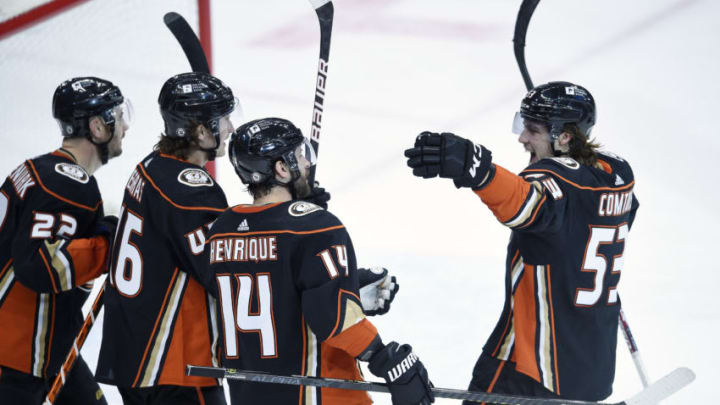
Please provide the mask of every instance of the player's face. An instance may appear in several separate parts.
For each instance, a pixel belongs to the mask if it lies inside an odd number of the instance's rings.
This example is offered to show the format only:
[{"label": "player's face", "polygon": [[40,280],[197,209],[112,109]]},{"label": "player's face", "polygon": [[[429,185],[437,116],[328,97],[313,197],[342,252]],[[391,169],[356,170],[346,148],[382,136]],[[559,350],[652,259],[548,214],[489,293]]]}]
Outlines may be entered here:
[{"label": "player's face", "polygon": [[108,146],[108,157],[113,158],[122,154],[122,143],[126,133],[129,128],[129,123],[131,119],[130,114],[130,107],[126,105],[122,105],[114,107],[113,112],[115,119],[114,132],[113,137]]},{"label": "player's face", "polygon": [[216,151],[216,157],[223,157],[226,153],[227,145],[227,140],[233,131],[233,126],[231,121],[230,116],[224,116],[219,121],[219,136],[220,144]]},{"label": "player's face", "polygon": [[310,194],[311,190],[308,180],[309,174],[309,170],[311,166],[310,162],[307,158],[305,154],[305,145],[301,145],[295,150],[295,155],[297,160],[301,175],[295,182],[295,188],[296,192],[299,197],[304,197]]},{"label": "player's face", "polygon": [[530,154],[530,159],[529,164],[532,164],[544,158],[553,156],[550,133],[546,125],[538,122],[528,120],[524,120],[524,127],[519,137],[519,141]]}]

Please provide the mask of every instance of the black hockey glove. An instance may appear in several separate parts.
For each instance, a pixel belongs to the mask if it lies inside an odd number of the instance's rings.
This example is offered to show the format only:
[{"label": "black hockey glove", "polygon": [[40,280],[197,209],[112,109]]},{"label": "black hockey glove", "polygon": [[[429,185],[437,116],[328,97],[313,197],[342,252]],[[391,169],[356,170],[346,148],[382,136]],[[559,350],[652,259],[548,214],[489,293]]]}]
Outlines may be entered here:
[{"label": "black hockey glove", "polygon": [[412,350],[409,344],[400,345],[396,342],[391,342],[371,357],[368,365],[370,370],[373,374],[386,380],[392,397],[392,405],[425,405],[434,402],[434,396],[431,390],[433,386],[429,380],[427,370]]},{"label": "black hockey glove", "polygon": [[94,229],[94,235],[102,235],[108,238],[109,244],[113,243],[116,230],[118,222],[118,217],[113,215],[107,215],[102,218],[96,222]]},{"label": "black hockey glove", "polygon": [[325,188],[319,187],[319,182],[315,182],[314,186],[311,189],[310,194],[302,198],[303,201],[307,201],[326,209],[328,208],[328,202],[331,198],[331,194],[324,189]]},{"label": "black hockey glove", "polygon": [[405,150],[405,155],[408,159],[407,163],[409,167],[413,168],[413,174],[418,177],[429,178],[438,176],[446,178],[452,178],[456,187],[468,187],[475,188],[480,187],[491,178],[492,166],[491,152],[479,144],[475,145],[469,140],[450,133],[433,133],[425,131],[417,137],[413,148]]},{"label": "black hockey glove", "polygon": [[387,269],[380,267],[375,267],[368,269],[362,268],[358,268],[361,301],[364,313],[368,316],[383,315],[389,311],[391,302],[394,300],[395,295],[399,289],[399,285],[396,281],[396,277],[390,277]]}]

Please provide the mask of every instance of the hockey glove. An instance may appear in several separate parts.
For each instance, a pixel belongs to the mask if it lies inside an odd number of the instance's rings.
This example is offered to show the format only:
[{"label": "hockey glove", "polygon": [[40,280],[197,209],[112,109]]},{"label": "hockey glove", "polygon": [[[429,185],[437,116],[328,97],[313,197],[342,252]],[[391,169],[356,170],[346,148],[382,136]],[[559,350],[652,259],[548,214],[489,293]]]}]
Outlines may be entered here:
[{"label": "hockey glove", "polygon": [[480,144],[474,145],[471,141],[450,133],[437,134],[425,131],[417,137],[413,148],[405,150],[405,155],[408,159],[407,165],[413,169],[413,174],[418,177],[429,178],[439,176],[445,178],[453,178],[456,188],[465,187],[478,188],[485,184],[491,177],[493,171],[491,152]]},{"label": "hockey glove", "polygon": [[433,386],[429,380],[427,370],[412,350],[409,344],[400,345],[396,342],[391,342],[373,355],[368,364],[370,370],[373,374],[386,380],[392,397],[392,405],[414,405],[418,404],[425,405],[434,402],[434,396],[431,390]]},{"label": "hockey glove", "polygon": [[328,202],[331,198],[331,194],[324,189],[325,188],[319,187],[319,182],[315,182],[315,183],[310,192],[310,194],[302,198],[303,201],[307,201],[326,209],[328,208]]},{"label": "hockey glove", "polygon": [[107,215],[102,218],[96,222],[94,230],[94,235],[102,235],[108,238],[109,244],[113,243],[116,230],[118,222],[118,217],[111,215]]},{"label": "hockey glove", "polygon": [[395,295],[399,289],[399,285],[394,276],[390,277],[387,269],[380,267],[373,267],[369,269],[358,268],[360,289],[360,296],[364,313],[369,316],[382,315],[389,311],[391,302],[394,300]]}]

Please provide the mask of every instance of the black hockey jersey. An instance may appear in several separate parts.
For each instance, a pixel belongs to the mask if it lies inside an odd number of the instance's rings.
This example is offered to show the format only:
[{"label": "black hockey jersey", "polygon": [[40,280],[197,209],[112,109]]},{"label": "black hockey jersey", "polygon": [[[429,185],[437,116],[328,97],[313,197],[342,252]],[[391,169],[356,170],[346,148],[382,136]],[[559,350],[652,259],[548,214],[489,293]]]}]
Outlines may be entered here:
[{"label": "black hockey jersey", "polygon": [[108,242],[104,236],[92,236],[96,221],[103,216],[102,202],[95,178],[91,176],[67,154],[59,150],[26,161],[16,168],[8,177],[0,189],[0,326],[0,364],[38,377],[49,378],[58,372],[83,321],[81,309],[92,288],[92,280],[105,271],[108,253]]},{"label": "black hockey jersey", "polygon": [[630,165],[618,156],[602,153],[597,167],[585,166],[568,157],[547,158],[532,164],[517,176],[497,165],[495,177],[487,186],[476,192],[501,222],[513,230],[508,248],[506,268],[506,302],[500,319],[483,350],[498,359],[515,361],[518,371],[530,376],[551,391],[566,398],[600,401],[610,395],[614,378],[618,319],[620,304],[617,288],[623,266],[624,245],[639,204],[633,193],[634,179]]},{"label": "black hockey jersey", "polygon": [[[343,225],[335,216],[313,204],[298,201],[255,206],[237,206],[225,212],[213,225],[208,239],[209,269],[214,278],[206,283],[218,298],[218,322],[222,325],[221,348],[223,365],[227,367],[262,371],[283,375],[293,374],[351,379],[362,379],[355,359],[370,343],[378,331],[364,316],[359,297],[355,255],[350,238]],[[260,404],[371,404],[367,393],[358,391],[229,381],[231,398],[239,403]]]},{"label": "black hockey jersey", "polygon": [[126,184],[117,235],[112,254],[110,275],[104,298],[105,312],[102,342],[96,374],[98,381],[124,387],[144,387],[162,385],[197,386],[217,385],[217,379],[185,376],[185,364],[217,365],[213,352],[217,334],[213,299],[200,284],[201,271],[208,270],[203,254],[206,232],[210,223],[228,207],[222,190],[203,168],[171,156],[153,152],[137,165]]}]

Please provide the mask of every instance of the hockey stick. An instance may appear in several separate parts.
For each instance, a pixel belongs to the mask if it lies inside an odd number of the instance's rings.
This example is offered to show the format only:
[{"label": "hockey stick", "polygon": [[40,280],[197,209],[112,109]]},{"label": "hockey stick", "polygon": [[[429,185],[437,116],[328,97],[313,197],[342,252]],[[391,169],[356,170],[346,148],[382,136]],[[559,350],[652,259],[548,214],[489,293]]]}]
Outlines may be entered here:
[{"label": "hockey stick", "polygon": [[181,46],[191,66],[192,72],[199,72],[210,73],[209,65],[200,41],[195,33],[185,19],[179,14],[175,12],[169,12],[165,14],[163,19],[165,24],[175,37],[178,42]]},{"label": "hockey stick", "polygon": [[[668,397],[692,382],[695,378],[695,374],[688,368],[678,368],[634,396],[621,402],[613,403],[601,403],[589,401],[538,398],[474,391],[470,391],[432,387],[435,397],[510,405],[596,405],[600,404],[611,405],[649,405]],[[243,380],[252,382],[335,388],[376,392],[390,392],[387,384],[382,383],[302,376],[295,375],[287,376],[276,375],[253,371],[187,365],[187,375],[194,376]]]},{"label": "hockey stick", "polygon": [[[324,108],[325,90],[328,70],[328,66],[334,10],[332,1],[328,0],[309,0],[311,4],[315,9],[320,27],[320,45],[318,67],[314,100],[310,138],[316,157],[319,152],[320,133],[322,121],[322,116]],[[312,188],[315,183],[315,177],[316,165],[313,165],[310,170],[308,181]]]},{"label": "hockey stick", "polygon": [[514,52],[516,60],[527,89],[528,91],[534,87],[526,66],[524,51],[526,34],[530,20],[534,11],[540,0],[523,0],[519,10],[515,26],[515,31],[513,40],[514,44]]},{"label": "hockey stick", "polygon": [[647,387],[650,382],[648,375],[636,344],[623,310],[620,309],[618,321],[623,333],[624,337],[642,383],[643,387]]},{"label": "hockey stick", "polygon": [[69,376],[70,372],[91,329],[103,305],[104,285],[98,293],[94,302],[80,330],[73,343],[73,345],[61,367],[59,373],[55,378],[43,404],[48,405],[53,404],[66,381],[66,377]]}]

